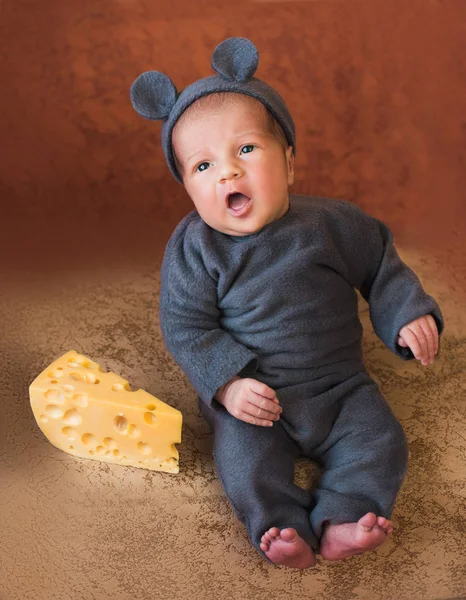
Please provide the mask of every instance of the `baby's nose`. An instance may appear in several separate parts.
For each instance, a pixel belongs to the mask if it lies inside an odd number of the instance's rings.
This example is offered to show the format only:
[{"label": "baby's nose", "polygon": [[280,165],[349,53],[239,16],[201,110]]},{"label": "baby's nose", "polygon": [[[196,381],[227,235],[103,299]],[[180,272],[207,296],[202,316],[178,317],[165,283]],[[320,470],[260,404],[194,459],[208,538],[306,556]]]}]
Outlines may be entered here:
[{"label": "baby's nose", "polygon": [[224,165],[221,170],[219,176],[219,182],[223,182],[242,177],[243,171],[239,164],[231,163],[227,163],[229,164]]}]

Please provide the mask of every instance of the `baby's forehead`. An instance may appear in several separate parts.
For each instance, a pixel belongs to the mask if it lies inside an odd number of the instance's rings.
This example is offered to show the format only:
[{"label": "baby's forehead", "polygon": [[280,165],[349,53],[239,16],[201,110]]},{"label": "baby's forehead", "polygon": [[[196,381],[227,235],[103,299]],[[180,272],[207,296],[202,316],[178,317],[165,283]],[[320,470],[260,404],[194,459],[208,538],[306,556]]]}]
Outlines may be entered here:
[{"label": "baby's forehead", "polygon": [[[239,123],[243,122],[246,116],[249,123],[255,125],[261,129],[268,130],[268,115],[267,110],[263,104],[257,100],[244,94],[232,93],[216,93],[200,98],[195,102],[182,114],[175,127],[178,133],[181,133],[185,125],[191,124],[204,123],[215,118],[221,120],[223,117],[231,119],[236,117]],[[237,110],[232,111],[232,107]]]}]

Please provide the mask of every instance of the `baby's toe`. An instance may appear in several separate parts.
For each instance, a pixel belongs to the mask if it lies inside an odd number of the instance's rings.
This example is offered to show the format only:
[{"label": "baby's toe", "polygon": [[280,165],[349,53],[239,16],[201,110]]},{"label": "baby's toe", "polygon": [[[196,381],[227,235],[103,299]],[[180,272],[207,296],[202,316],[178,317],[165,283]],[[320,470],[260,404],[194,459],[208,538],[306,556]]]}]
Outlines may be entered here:
[{"label": "baby's toe", "polygon": [[263,534],[263,535],[260,541],[268,545],[270,545],[271,541],[277,537],[278,537],[280,532],[279,532],[278,528],[271,528]]},{"label": "baby's toe", "polygon": [[377,523],[379,527],[385,528],[388,522],[386,518],[382,517],[378,517],[377,519]]},{"label": "baby's toe", "polygon": [[295,529],[291,528],[285,528],[287,529],[283,529],[280,533],[280,537],[285,541],[289,543],[294,542],[298,537],[298,535]]},{"label": "baby's toe", "polygon": [[269,542],[277,538],[280,534],[280,530],[277,528],[272,528],[270,529],[264,533],[263,538],[264,538]]},{"label": "baby's toe", "polygon": [[377,525],[381,528],[387,533],[391,533],[392,531],[392,526],[391,522],[387,519],[383,517],[378,517],[377,520]]},{"label": "baby's toe", "polygon": [[271,539],[270,535],[267,533],[263,535],[261,539],[261,542],[269,544],[270,543],[272,538]]},{"label": "baby's toe", "polygon": [[260,548],[263,552],[267,552],[269,550],[270,546],[270,544],[263,541],[262,540],[260,544]]},{"label": "baby's toe", "polygon": [[377,523],[377,516],[373,513],[368,513],[359,519],[358,523],[360,527],[366,531],[370,531]]}]

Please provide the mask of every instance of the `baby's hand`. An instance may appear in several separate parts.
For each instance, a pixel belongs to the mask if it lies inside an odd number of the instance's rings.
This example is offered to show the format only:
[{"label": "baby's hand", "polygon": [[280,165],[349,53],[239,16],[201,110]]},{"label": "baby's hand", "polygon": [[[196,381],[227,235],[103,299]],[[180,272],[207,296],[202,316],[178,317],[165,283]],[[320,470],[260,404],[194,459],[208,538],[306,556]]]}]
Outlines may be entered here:
[{"label": "baby's hand", "polygon": [[434,319],[431,315],[426,315],[407,324],[400,330],[397,342],[401,347],[409,347],[416,359],[421,361],[422,365],[425,366],[433,363],[435,355],[438,353],[438,331],[436,323]]},{"label": "baby's hand", "polygon": [[250,424],[261,426],[272,426],[274,421],[277,421],[282,410],[280,406],[274,390],[259,381],[249,378],[243,378],[236,377],[218,390],[215,398],[219,403],[223,405],[230,414],[238,419]]}]

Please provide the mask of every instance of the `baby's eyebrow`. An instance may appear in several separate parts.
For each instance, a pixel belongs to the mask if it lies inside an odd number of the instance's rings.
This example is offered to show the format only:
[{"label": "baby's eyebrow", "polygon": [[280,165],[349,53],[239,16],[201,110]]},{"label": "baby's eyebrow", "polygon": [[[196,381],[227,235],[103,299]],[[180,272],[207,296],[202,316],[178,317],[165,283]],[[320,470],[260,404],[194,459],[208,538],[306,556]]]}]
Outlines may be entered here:
[{"label": "baby's eyebrow", "polygon": [[185,163],[188,163],[196,157],[197,155],[206,153],[208,150],[207,148],[203,148],[190,155],[187,159],[186,157]]},{"label": "baby's eyebrow", "polygon": [[245,137],[250,135],[254,135],[263,136],[267,134],[268,133],[262,130],[250,130],[245,132],[241,131],[242,132],[238,133],[236,137]]}]

